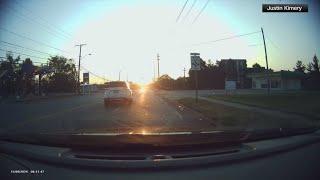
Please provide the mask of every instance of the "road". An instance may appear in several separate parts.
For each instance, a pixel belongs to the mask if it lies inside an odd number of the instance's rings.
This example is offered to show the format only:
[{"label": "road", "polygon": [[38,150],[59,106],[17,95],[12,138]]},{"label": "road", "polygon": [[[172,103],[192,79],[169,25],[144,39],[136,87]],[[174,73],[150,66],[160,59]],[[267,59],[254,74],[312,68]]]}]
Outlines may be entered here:
[{"label": "road", "polygon": [[165,132],[180,131],[195,131],[215,129],[215,124],[210,120],[204,117],[200,114],[191,110],[169,102],[162,98],[155,92],[150,90],[143,93],[135,92],[132,105],[118,104],[114,104],[106,108],[103,103],[103,93],[98,93],[89,95],[65,97],[56,99],[45,100],[41,100],[34,102],[25,102],[0,104],[1,122],[2,120],[1,132],[9,131],[26,132],[44,132],[48,133],[63,132],[100,132],[133,133]]}]

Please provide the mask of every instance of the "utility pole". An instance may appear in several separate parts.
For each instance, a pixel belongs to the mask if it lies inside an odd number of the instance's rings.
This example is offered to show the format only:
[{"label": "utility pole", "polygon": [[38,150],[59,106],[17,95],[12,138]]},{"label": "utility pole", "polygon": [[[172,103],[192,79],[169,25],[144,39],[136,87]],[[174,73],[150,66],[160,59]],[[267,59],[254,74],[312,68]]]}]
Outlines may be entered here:
[{"label": "utility pole", "polygon": [[198,71],[195,71],[195,77],[196,91],[196,103],[198,103]]},{"label": "utility pole", "polygon": [[121,79],[121,71],[120,69],[118,76],[119,82]]},{"label": "utility pole", "polygon": [[184,87],[182,88],[186,88],[186,79],[185,74],[186,70],[184,66],[183,73],[184,71],[184,77],[183,75],[184,79],[184,83],[183,85]]},{"label": "utility pole", "polygon": [[266,67],[267,73],[266,71],[267,79],[267,90],[269,96],[270,93],[270,80],[269,69],[268,65],[267,52],[265,40],[263,28],[261,26],[261,31],[263,39],[265,53]]},{"label": "utility pole", "polygon": [[156,72],[155,68],[156,70],[155,65],[155,61],[153,61],[153,80],[155,83],[156,79],[156,73],[155,70]]},{"label": "utility pole", "polygon": [[158,80],[160,76],[159,68],[159,65],[160,57],[158,53],[157,55],[157,62],[158,76]]},{"label": "utility pole", "polygon": [[87,44],[79,44],[75,46],[79,46],[80,52],[79,50],[79,55],[78,70],[78,75],[76,92],[79,94],[80,92],[80,73],[81,59],[81,54],[82,46],[84,46]]}]

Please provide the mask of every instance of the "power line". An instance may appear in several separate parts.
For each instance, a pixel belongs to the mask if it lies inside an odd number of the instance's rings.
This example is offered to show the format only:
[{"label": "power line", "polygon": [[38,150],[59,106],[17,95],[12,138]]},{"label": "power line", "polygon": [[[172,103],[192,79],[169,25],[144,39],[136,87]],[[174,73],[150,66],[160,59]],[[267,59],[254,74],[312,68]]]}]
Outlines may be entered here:
[{"label": "power line", "polygon": [[220,41],[227,40],[240,37],[243,36],[251,35],[254,34],[262,32],[260,31],[256,31],[254,32],[248,33],[236,35],[224,38],[218,39],[211,41],[204,42],[195,44],[192,45],[198,45],[212,43]]},{"label": "power line", "polygon": [[51,30],[53,29],[45,25],[40,23],[37,21],[36,20],[27,18],[27,16],[18,11],[14,8],[10,7],[5,7],[8,9],[13,13],[14,13],[14,15],[22,20],[23,20],[27,22],[32,23],[36,25],[41,25],[38,27],[40,27],[45,31],[50,34],[60,39],[66,40],[64,39],[70,39],[70,37],[66,37],[66,36],[59,33],[59,35],[55,30]]},{"label": "power line", "polygon": [[252,44],[248,45],[248,47],[254,47],[264,45],[262,44]]},{"label": "power line", "polygon": [[8,52],[17,53],[15,54],[23,55],[28,57],[32,57],[38,59],[42,59],[47,60],[47,58],[39,57],[27,54],[26,54],[19,52],[9,50],[5,50],[0,48],[0,51]]},{"label": "power line", "polygon": [[86,68],[82,66],[80,67],[94,76],[104,80],[106,81],[107,79],[92,72]]},{"label": "power line", "polygon": [[18,1],[14,0],[14,3],[21,7],[23,9],[27,12],[32,15],[33,18],[36,18],[47,24],[49,28],[54,27],[51,29],[56,29],[55,31],[60,33],[61,34],[65,36],[69,36],[70,39],[71,35],[71,34],[67,32],[62,29],[57,27],[57,26],[52,24],[47,20],[40,16],[33,15],[35,14],[30,10],[24,6],[19,3]]},{"label": "power line", "polygon": [[195,18],[193,22],[191,23],[195,23],[203,11],[204,11],[210,0],[207,0],[207,1],[201,10]]},{"label": "power line", "polygon": [[12,43],[1,40],[0,41],[0,42],[11,45],[12,46],[14,46],[25,49],[39,53],[40,53],[52,56],[54,55],[48,53],[33,49],[19,45]]},{"label": "power line", "polygon": [[276,49],[280,49],[279,48],[267,35],[266,38],[270,43],[271,41],[272,47],[273,45]]},{"label": "power line", "polygon": [[[40,62],[31,60],[33,64],[46,64],[44,62]],[[17,60],[15,61],[21,62],[25,61],[23,60],[19,59],[21,60]],[[6,59],[6,57],[0,57],[0,59]],[[0,62],[4,62],[6,60],[1,60]]]},{"label": "power line", "polygon": [[183,19],[184,21],[190,13],[194,6],[197,1],[198,0],[194,0],[190,8],[187,12]]},{"label": "power line", "polygon": [[176,19],[176,21],[177,23],[179,19],[186,6],[188,2],[188,0],[186,0],[186,1],[183,6],[182,9],[181,9],[179,14]]},{"label": "power line", "polygon": [[71,54],[70,52],[66,51],[60,49],[47,44],[33,39],[29,37],[21,35],[15,32],[13,32],[9,30],[5,29],[7,28],[0,27],[0,30],[5,31],[9,33],[19,37],[22,38],[30,40],[28,41],[32,41],[34,42],[48,47],[56,50],[60,50],[59,51]]}]

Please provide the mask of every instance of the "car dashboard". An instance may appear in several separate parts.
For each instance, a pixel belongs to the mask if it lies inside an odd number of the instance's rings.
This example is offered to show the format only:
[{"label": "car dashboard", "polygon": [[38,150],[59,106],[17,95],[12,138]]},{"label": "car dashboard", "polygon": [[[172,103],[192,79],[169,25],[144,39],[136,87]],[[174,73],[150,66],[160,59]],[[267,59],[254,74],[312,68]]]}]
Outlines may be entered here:
[{"label": "car dashboard", "polygon": [[[60,147],[52,147],[4,141],[0,141],[0,150],[1,176],[5,179],[24,179],[28,178],[33,179],[309,179],[319,179],[320,175],[319,169],[320,165],[320,157],[319,153],[320,145],[320,130],[313,133],[279,138],[261,140],[250,142],[245,142],[237,146],[215,149],[205,148],[201,150],[193,151],[190,150],[143,153],[132,153],[120,154],[110,149],[102,149],[95,151],[84,149],[79,149]],[[126,151],[130,152],[130,148]]]}]

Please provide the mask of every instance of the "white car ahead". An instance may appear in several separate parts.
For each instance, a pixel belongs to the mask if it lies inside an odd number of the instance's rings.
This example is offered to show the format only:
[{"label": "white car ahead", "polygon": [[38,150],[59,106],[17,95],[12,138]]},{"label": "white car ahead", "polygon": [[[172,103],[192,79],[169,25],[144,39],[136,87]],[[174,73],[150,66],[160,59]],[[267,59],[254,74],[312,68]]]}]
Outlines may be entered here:
[{"label": "white car ahead", "polygon": [[130,104],[131,104],[133,100],[132,95],[132,91],[130,88],[129,84],[123,81],[113,81],[108,83],[104,94],[104,104],[107,105],[111,102],[126,102]]}]

